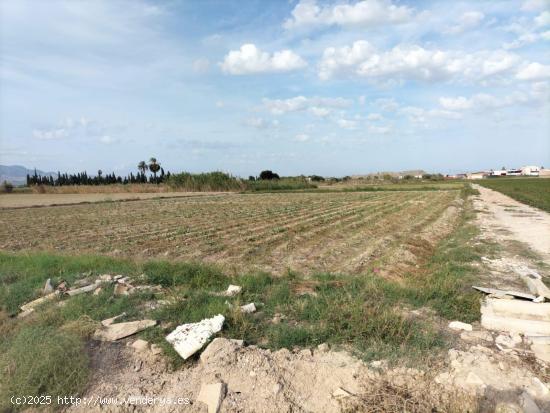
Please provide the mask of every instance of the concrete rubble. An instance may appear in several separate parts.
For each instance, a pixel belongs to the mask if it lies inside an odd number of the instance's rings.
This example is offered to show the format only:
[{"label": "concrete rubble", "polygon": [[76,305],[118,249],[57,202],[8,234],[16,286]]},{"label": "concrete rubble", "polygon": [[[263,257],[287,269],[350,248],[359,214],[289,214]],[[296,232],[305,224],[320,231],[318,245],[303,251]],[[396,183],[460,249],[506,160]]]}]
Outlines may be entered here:
[{"label": "concrete rubble", "polygon": [[125,312],[121,314],[101,321],[101,324],[106,327],[112,324],[117,320],[127,315],[126,314]]},{"label": "concrete rubble", "polygon": [[26,312],[30,310],[34,310],[36,306],[38,306],[48,301],[55,299],[59,295],[56,291],[51,293],[44,296],[34,300],[28,303],[23,305],[20,307],[21,311]]},{"label": "concrete rubble", "polygon": [[454,330],[461,331],[472,331],[472,329],[473,329],[471,324],[465,323],[458,321],[453,321],[449,323],[448,327]]},{"label": "concrete rubble", "polygon": [[46,295],[51,293],[54,292],[54,289],[51,283],[51,279],[49,277],[46,282],[43,290],[43,294]]},{"label": "concrete rubble", "polygon": [[256,311],[256,307],[254,303],[248,303],[250,304],[242,305],[240,308],[242,313],[253,313]]},{"label": "concrete rubble", "polygon": [[139,339],[138,339],[132,343],[131,346],[133,348],[138,352],[144,352],[148,350],[149,348],[149,342],[145,340]]},{"label": "concrete rubble", "polygon": [[104,325],[95,331],[93,337],[95,340],[106,341],[115,341],[132,335],[145,329],[156,325],[156,320],[138,320],[140,321],[135,321]]},{"label": "concrete rubble", "polygon": [[485,328],[491,330],[512,332],[527,335],[535,335],[550,336],[550,303],[536,303],[519,300],[503,300],[491,298],[486,298],[481,307],[481,325]]},{"label": "concrete rubble", "polygon": [[224,294],[226,296],[231,297],[237,295],[242,291],[242,287],[235,285],[229,285],[227,289]]},{"label": "concrete rubble", "polygon": [[510,290],[503,290],[492,288],[473,286],[473,288],[477,290],[496,297],[505,298],[509,296],[513,298],[521,298],[533,301],[538,297],[531,294]]},{"label": "concrete rubble", "polygon": [[226,389],[226,385],[221,382],[215,383],[202,385],[198,396],[197,401],[201,402],[207,405],[208,409],[208,413],[218,413],[220,409],[223,400],[225,396]]},{"label": "concrete rubble", "polygon": [[166,340],[173,346],[176,351],[183,359],[187,359],[199,350],[205,345],[209,338],[221,330],[225,320],[224,316],[219,314],[209,319],[204,319],[200,322],[183,324],[177,327],[176,329],[166,336]]}]

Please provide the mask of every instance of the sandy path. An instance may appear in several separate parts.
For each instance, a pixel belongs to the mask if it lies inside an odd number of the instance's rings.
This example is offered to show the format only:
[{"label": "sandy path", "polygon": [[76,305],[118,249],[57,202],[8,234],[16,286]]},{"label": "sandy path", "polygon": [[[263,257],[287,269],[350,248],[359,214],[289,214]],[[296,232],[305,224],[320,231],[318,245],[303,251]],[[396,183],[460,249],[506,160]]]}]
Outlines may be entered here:
[{"label": "sandy path", "polygon": [[[503,239],[514,239],[522,242],[526,244],[534,251],[542,255],[545,260],[550,259],[550,214],[519,202],[501,193],[478,185],[473,185],[481,194],[475,202],[476,209],[486,212],[485,214],[481,214],[481,226],[495,233],[499,233],[499,237]],[[504,234],[507,230],[508,234]]]},{"label": "sandy path", "polygon": [[68,205],[84,203],[89,203],[109,201],[123,201],[162,198],[186,197],[212,195],[215,194],[224,194],[213,192],[163,192],[161,193],[100,193],[78,194],[12,194],[0,196],[0,208],[22,208],[61,205]]}]

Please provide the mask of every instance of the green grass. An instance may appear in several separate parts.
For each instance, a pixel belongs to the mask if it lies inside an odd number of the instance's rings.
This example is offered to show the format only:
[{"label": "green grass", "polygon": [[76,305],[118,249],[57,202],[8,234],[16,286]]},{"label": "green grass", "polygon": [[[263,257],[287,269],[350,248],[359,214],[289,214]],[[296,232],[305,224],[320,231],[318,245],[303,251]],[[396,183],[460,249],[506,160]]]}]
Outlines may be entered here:
[{"label": "green grass", "polygon": [[[85,387],[89,373],[89,360],[82,340],[76,335],[50,327],[38,325],[27,325],[20,329],[7,340],[0,341],[0,372],[0,411],[12,411],[18,407],[10,403],[10,397],[47,396],[52,397],[52,405],[56,404],[57,396],[63,396],[77,394]],[[19,406],[23,408],[29,406]]]},{"label": "green grass", "polygon": [[[159,324],[140,333],[141,337],[160,345],[176,366],[184,363],[164,338],[176,325],[197,321],[221,313],[227,318],[221,336],[243,339],[248,343],[274,349],[298,346],[310,347],[325,342],[351,350],[366,360],[384,358],[395,361],[418,362],[445,349],[446,337],[431,317],[411,317],[410,310],[427,307],[433,309],[436,315],[445,319],[469,322],[479,319],[479,296],[471,288],[476,272],[472,264],[484,253],[482,245],[474,248],[471,241],[478,231],[470,223],[469,206],[455,232],[441,243],[420,267],[402,277],[399,282],[385,279],[372,272],[359,275],[335,274],[318,274],[308,277],[290,272],[279,278],[263,272],[229,276],[220,268],[210,265],[154,261],[140,262],[96,256],[57,256],[43,253],[21,254],[0,253],[0,316],[0,350],[11,357],[19,357],[23,354],[37,354],[33,348],[39,344],[41,358],[28,357],[27,363],[37,363],[36,369],[22,366],[16,379],[31,383],[25,389],[34,394],[57,391],[52,383],[39,383],[39,378],[48,376],[48,369],[58,375],[58,348],[49,341],[37,343],[35,337],[43,331],[63,344],[68,354],[79,353],[85,358],[77,363],[86,363],[83,346],[101,320],[125,312],[125,320],[152,318],[158,320]],[[38,297],[46,279],[51,277],[54,284],[66,279],[70,286],[77,279],[87,276],[91,278],[104,273],[130,275],[136,284],[163,285],[164,293],[146,291],[127,296],[114,296],[112,286],[104,288],[99,295],[86,294],[62,299],[66,304],[48,303],[24,320],[6,318],[6,314],[15,314],[20,305]],[[242,285],[243,293],[230,299],[213,293],[225,290],[230,283]],[[250,302],[255,302],[259,310],[253,314],[241,314],[237,307]],[[171,303],[152,310],[149,304],[161,299]],[[77,394],[81,387],[79,378],[70,389]],[[280,324],[272,321],[276,313],[285,315]],[[0,380],[15,380],[14,375]]]},{"label": "green grass", "polygon": [[478,181],[479,184],[488,188],[498,191],[515,199],[521,202],[541,209],[550,212],[550,179],[540,178],[492,178]]},{"label": "green grass", "polygon": [[266,180],[246,181],[246,187],[247,191],[257,192],[260,191],[293,191],[298,190],[313,189],[317,187],[316,185],[308,181],[304,178],[280,178],[282,179],[270,180]]}]

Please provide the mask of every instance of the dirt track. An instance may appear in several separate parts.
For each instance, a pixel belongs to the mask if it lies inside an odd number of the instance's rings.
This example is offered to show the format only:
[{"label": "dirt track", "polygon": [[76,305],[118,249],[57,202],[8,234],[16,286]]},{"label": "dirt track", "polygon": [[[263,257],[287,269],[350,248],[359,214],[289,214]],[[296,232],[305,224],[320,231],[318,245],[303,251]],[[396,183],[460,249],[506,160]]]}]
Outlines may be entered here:
[{"label": "dirt track", "polygon": [[21,208],[79,204],[112,201],[121,201],[140,200],[160,198],[165,198],[188,197],[209,195],[216,194],[212,192],[179,192],[145,193],[124,193],[100,193],[78,194],[12,194],[0,196],[0,208]]},{"label": "dirt track", "polygon": [[533,250],[544,257],[545,261],[550,260],[550,214],[535,208],[526,205],[496,191],[475,184],[475,188],[480,192],[480,204],[475,207],[481,209],[487,214],[483,214],[480,224],[483,228],[490,230],[497,233],[497,239],[517,240],[526,244]]}]

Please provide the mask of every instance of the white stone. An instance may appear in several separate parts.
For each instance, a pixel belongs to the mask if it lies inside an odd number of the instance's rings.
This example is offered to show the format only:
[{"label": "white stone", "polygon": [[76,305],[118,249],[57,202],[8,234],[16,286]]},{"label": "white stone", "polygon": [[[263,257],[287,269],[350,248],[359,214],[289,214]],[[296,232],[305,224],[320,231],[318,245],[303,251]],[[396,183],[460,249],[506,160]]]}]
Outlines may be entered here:
[{"label": "white stone", "polygon": [[54,292],[54,289],[51,283],[51,279],[49,277],[46,282],[44,287],[43,292],[45,295],[50,294]]},{"label": "white stone", "polygon": [[200,392],[196,400],[207,405],[208,409],[208,413],[218,413],[220,409],[223,400],[225,396],[225,383],[215,383],[211,384],[203,384],[201,387]]},{"label": "white stone", "polygon": [[123,313],[118,315],[101,321],[101,324],[104,326],[108,326],[112,324],[118,319],[123,317],[127,315],[126,314],[124,311]]},{"label": "white stone", "polygon": [[345,398],[351,396],[351,393],[350,393],[342,388],[340,387],[338,387],[332,394],[333,397],[338,399],[339,398]]},{"label": "white stone", "polygon": [[96,340],[107,341],[115,341],[127,337],[152,326],[156,325],[156,320],[140,320],[138,321],[126,322],[122,323],[112,324],[103,327],[95,331],[93,338]]},{"label": "white stone", "polygon": [[151,344],[151,353],[154,355],[158,355],[163,353],[162,349],[159,345],[155,344]]},{"label": "white stone", "polygon": [[98,285],[94,283],[94,284],[87,285],[83,287],[72,289],[68,291],[67,292],[68,295],[73,296],[94,291],[98,286]]},{"label": "white stone", "polygon": [[520,396],[519,401],[524,413],[542,413],[536,403],[527,392],[524,391]]},{"label": "white stone", "polygon": [[477,388],[482,388],[482,390],[486,386],[482,379],[476,374],[473,372],[469,372],[469,373],[466,378],[465,383],[470,386]]},{"label": "white stone", "polygon": [[242,291],[242,287],[235,285],[229,285],[225,293],[225,295],[230,297],[238,294]]},{"label": "white stone", "polygon": [[104,282],[108,282],[112,281],[113,278],[112,275],[108,274],[103,274],[98,277],[99,279],[100,280]]},{"label": "white stone", "polygon": [[149,347],[149,343],[145,340],[139,339],[135,341],[130,345],[136,350],[136,351],[141,352],[147,351]]},{"label": "white stone", "polygon": [[520,333],[527,335],[550,335],[550,303],[534,303],[529,301],[517,300],[500,300],[487,298],[481,308],[481,323],[483,327],[492,330]]},{"label": "white stone", "polygon": [[521,337],[517,335],[510,336],[503,334],[501,334],[496,337],[495,342],[496,344],[509,349],[516,347],[516,346],[522,342]]},{"label": "white stone", "polygon": [[250,303],[239,307],[241,308],[241,312],[246,313],[252,313],[256,311],[256,307],[254,303]]},{"label": "white stone", "polygon": [[317,346],[317,350],[321,352],[328,352],[330,349],[329,345],[326,343],[322,343]]},{"label": "white stone", "polygon": [[21,306],[20,309],[24,312],[26,312],[33,309],[37,306],[54,299],[59,295],[56,291],[45,296],[39,298],[35,300]]},{"label": "white stone", "polygon": [[491,342],[493,341],[493,338],[490,332],[483,330],[479,330],[481,331],[463,331],[460,336],[461,339],[467,341],[475,341],[479,340]]},{"label": "white stone", "polygon": [[210,337],[221,330],[225,319],[223,315],[217,315],[212,318],[203,320],[197,323],[193,323],[183,324],[179,326],[166,337],[167,341],[172,344],[177,353],[185,360],[202,348],[206,343]]},{"label": "white stone", "polygon": [[467,323],[465,323],[458,321],[453,321],[449,323],[448,327],[454,330],[458,330],[459,331],[461,330],[466,331],[472,331],[472,325]]}]

